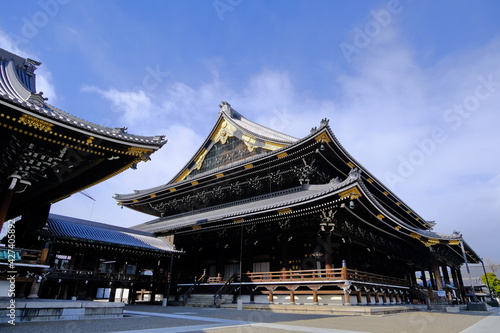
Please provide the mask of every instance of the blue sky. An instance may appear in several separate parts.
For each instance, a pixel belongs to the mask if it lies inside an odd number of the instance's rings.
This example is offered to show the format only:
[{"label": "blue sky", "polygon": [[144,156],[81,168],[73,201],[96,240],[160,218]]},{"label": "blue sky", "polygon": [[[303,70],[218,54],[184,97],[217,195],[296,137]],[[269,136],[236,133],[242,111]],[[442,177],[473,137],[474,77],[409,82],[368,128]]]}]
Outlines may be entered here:
[{"label": "blue sky", "polygon": [[499,107],[500,103],[500,5],[499,1],[261,1],[257,0],[157,1],[127,1],[25,0],[21,4],[11,1],[3,2],[0,24],[0,48],[43,62],[37,71],[38,87],[53,105],[82,118],[103,125],[129,128],[130,133],[145,135],[165,134],[169,142],[147,162],[87,191],[96,201],[78,194],[53,206],[52,212],[124,226],[130,226],[149,220],[149,216],[118,208],[112,195],[159,185],[168,182],[198,148],[215,121],[220,101],[225,100],[249,119],[297,137],[303,137],[324,118],[329,118],[331,127],[344,147],[361,163],[423,217],[438,222],[435,231],[450,234],[455,230],[462,232],[466,240],[483,258],[500,262],[498,247],[500,208]]}]

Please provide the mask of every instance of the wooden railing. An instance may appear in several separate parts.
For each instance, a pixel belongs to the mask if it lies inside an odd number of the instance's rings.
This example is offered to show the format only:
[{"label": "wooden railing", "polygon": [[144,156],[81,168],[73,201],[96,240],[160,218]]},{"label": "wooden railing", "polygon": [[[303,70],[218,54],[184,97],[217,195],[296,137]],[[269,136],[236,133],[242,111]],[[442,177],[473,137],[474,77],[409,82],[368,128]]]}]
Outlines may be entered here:
[{"label": "wooden railing", "polygon": [[288,282],[311,281],[322,281],[343,280],[347,280],[372,283],[376,284],[402,286],[409,286],[409,282],[407,280],[350,269],[344,268],[331,269],[309,270],[283,271],[244,273],[242,277],[242,282]]},{"label": "wooden railing", "polygon": [[409,287],[409,281],[404,279],[397,278],[381,275],[360,271],[357,270],[347,269],[347,279],[354,281],[367,282],[376,284],[391,285],[402,286]]},{"label": "wooden railing", "polygon": [[342,269],[322,269],[318,270],[307,270],[285,271],[262,272],[250,273],[244,273],[241,281],[262,282],[292,281],[315,281],[334,280],[338,280],[342,279]]}]

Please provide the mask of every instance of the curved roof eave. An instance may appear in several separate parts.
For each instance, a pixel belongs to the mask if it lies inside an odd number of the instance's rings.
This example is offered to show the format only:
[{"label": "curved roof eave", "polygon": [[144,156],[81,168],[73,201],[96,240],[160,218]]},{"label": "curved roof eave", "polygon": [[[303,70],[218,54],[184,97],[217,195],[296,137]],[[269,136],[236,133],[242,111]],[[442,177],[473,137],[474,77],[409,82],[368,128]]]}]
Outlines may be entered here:
[{"label": "curved roof eave", "polygon": [[[481,259],[470,246],[463,239],[461,235],[453,234],[452,235],[434,232],[430,230],[420,229],[409,225],[395,216],[379,203],[375,196],[370,192],[364,183],[358,182],[357,184],[365,198],[375,207],[380,211],[381,215],[374,216],[384,223],[391,228],[391,226],[383,220],[387,218],[398,226],[392,228],[405,236],[420,240],[421,236],[427,239],[447,241],[447,244],[441,244],[449,247],[458,246],[460,241],[462,241],[466,250],[468,258],[474,262]],[[402,232],[403,227],[407,232]],[[452,250],[456,252],[456,248]],[[422,240],[421,242],[425,244]]]},{"label": "curved roof eave", "polygon": [[[435,223],[424,219],[406,204],[381,182],[374,176],[360,163],[346,150],[337,138],[327,123],[325,126],[321,128],[315,133],[310,135],[316,136],[321,135],[321,131],[324,130],[330,137],[332,141],[341,153],[345,156],[347,161],[351,162],[352,164],[351,168],[357,167],[361,170],[363,174],[368,175],[364,178],[370,179],[376,183],[401,204],[406,207],[410,209],[414,214],[423,224],[429,228],[433,227]],[[382,195],[386,194],[380,193]]]},{"label": "curved roof eave", "polygon": [[197,180],[215,172],[221,172],[254,161],[258,160],[268,155],[268,154],[257,155],[246,158],[230,164],[224,165],[197,175],[194,178],[178,180],[181,176],[189,167],[193,160],[200,155],[203,150],[208,144],[224,119],[241,131],[260,139],[284,145],[283,147],[268,153],[275,153],[285,149],[293,145],[304,141],[304,139],[299,139],[268,128],[251,121],[244,117],[232,108],[229,103],[223,101],[220,106],[220,110],[215,124],[199,148],[195,152],[188,161],[172,179],[165,184],[146,189],[136,190],[132,193],[124,194],[115,194],[114,199],[120,201],[131,200],[143,195],[149,195],[167,189],[172,186],[179,186],[186,182],[190,182]]},{"label": "curved roof eave", "polygon": [[132,227],[136,230],[141,230],[149,232],[159,232],[164,231],[166,227],[175,228],[167,230],[173,230],[184,227],[194,225],[200,221],[205,221],[209,222],[230,219],[234,219],[244,216],[251,216],[269,211],[279,210],[284,207],[291,208],[310,202],[322,199],[326,196],[331,196],[347,190],[355,185],[356,181],[356,177],[350,177],[339,183],[331,183],[320,185],[305,185],[301,186],[302,190],[298,191],[283,190],[277,195],[276,193],[263,195],[249,199],[245,199],[215,207],[194,213],[176,215],[157,219]]},{"label": "curved roof eave", "polygon": [[34,115],[54,120],[62,124],[66,124],[72,127],[82,129],[86,131],[112,139],[151,146],[159,148],[163,146],[166,142],[163,135],[151,136],[143,136],[131,134],[125,132],[126,128],[112,128],[99,125],[93,123],[79,118],[61,110],[47,103],[47,99],[42,96],[43,93],[36,93],[30,90],[20,78],[16,72],[16,66],[26,72],[29,63],[29,69],[33,72],[40,63],[32,60],[22,58],[0,48],[0,99],[6,102],[17,106],[24,110],[33,112]]}]

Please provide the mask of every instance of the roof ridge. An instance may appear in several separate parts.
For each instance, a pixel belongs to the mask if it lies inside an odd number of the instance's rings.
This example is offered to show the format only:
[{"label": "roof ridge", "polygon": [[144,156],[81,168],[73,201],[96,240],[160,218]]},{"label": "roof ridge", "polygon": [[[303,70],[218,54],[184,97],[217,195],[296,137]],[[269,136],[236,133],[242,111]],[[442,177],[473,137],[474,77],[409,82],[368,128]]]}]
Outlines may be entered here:
[{"label": "roof ridge", "polygon": [[278,131],[264,125],[258,123],[247,118],[233,108],[231,106],[228,102],[222,101],[220,105],[220,112],[227,116],[226,120],[230,121],[231,123],[237,127],[242,127],[233,120],[240,120],[242,118],[255,127],[264,129],[269,132],[277,134],[281,136],[287,137],[287,140],[276,138],[267,137],[255,132],[248,128],[244,127],[249,133],[253,134],[257,137],[262,137],[268,139],[291,144],[299,140],[299,138],[294,137],[285,133]]}]

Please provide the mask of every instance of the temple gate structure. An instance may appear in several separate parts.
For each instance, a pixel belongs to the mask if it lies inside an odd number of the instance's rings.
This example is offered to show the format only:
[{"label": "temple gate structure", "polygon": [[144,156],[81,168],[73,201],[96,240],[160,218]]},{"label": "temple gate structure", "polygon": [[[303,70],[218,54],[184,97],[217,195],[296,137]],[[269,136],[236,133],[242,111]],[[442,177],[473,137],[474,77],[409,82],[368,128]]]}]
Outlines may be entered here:
[{"label": "temple gate structure", "polygon": [[[157,244],[151,247],[138,241],[133,244],[124,243],[123,238],[95,240],[95,230],[120,235],[120,230],[91,226],[83,221],[68,221],[59,223],[67,227],[62,235],[49,227],[57,224],[49,219],[49,212],[52,204],[90,187],[131,168],[135,168],[138,163],[150,160],[150,156],[166,143],[164,136],[143,136],[131,134],[123,127],[112,128],[95,124],[72,115],[50,104],[43,94],[36,89],[36,70],[41,63],[0,49],[0,231],[5,222],[4,230],[9,230],[0,247],[0,296],[24,297],[37,298],[41,296],[49,298],[77,295],[76,281],[87,281],[88,290],[98,282],[104,284],[103,278],[97,279],[98,274],[84,278],[95,270],[74,270],[73,275],[54,271],[54,264],[63,260],[85,265],[90,256],[85,259],[79,258],[83,252],[96,252],[95,243],[98,242],[99,249],[105,249],[115,256],[120,253],[132,253],[139,250],[151,256],[147,259],[168,257],[177,252],[167,245],[158,244],[154,235],[135,234]],[[13,293],[8,277],[14,276],[17,289]],[[56,283],[41,289],[42,282],[55,279]],[[69,231],[86,230],[76,235]],[[79,289],[87,289],[81,283]],[[55,253],[61,249],[65,253]],[[57,249],[53,250],[56,242]]]},{"label": "temple gate structure", "polygon": [[137,230],[150,232],[167,240],[187,254],[175,265],[173,275],[181,301],[185,301],[189,294],[202,293],[213,294],[215,306],[224,294],[231,294],[247,302],[306,304],[378,304],[419,303],[439,298],[448,302],[465,302],[465,292],[459,267],[465,262],[478,263],[481,259],[457,232],[447,235],[432,231],[435,223],[424,219],[383,184],[344,149],[335,136],[325,118],[304,138],[298,139],[252,122],[233,109],[229,103],[222,102],[216,123],[204,142],[184,167],[167,183],[154,188],[136,191],[131,194],[118,194],[114,197],[120,205],[155,216],[154,220],[135,226]]}]

